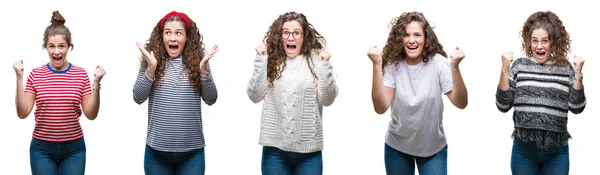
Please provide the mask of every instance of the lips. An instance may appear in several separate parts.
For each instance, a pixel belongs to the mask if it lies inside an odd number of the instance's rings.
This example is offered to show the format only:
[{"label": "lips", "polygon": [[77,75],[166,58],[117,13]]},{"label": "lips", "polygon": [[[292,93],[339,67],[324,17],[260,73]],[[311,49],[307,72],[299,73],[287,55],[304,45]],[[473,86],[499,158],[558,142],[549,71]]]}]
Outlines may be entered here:
[{"label": "lips", "polygon": [[176,52],[178,50],[179,46],[176,44],[170,44],[168,45],[169,51],[174,52]]},{"label": "lips", "polygon": [[407,49],[410,50],[417,50],[418,49],[418,45],[413,45],[415,46],[407,46]]},{"label": "lips", "polygon": [[536,51],[536,55],[539,57],[542,57],[546,55],[546,52],[542,51]]},{"label": "lips", "polygon": [[294,53],[296,50],[297,46],[293,43],[290,43],[286,44],[286,51],[289,53]]}]

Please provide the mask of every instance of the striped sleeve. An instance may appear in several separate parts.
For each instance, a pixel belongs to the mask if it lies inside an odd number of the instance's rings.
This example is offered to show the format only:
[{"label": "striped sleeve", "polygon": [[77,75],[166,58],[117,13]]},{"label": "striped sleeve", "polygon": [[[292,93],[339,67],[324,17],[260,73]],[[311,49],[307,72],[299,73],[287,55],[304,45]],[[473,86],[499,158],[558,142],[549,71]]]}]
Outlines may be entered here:
[{"label": "striped sleeve", "polygon": [[83,75],[82,76],[84,77],[81,87],[81,92],[82,96],[88,95],[92,93],[91,85],[90,84],[90,80],[86,72],[84,71],[86,70],[81,70],[83,71]]},{"label": "striped sleeve", "polygon": [[570,83],[571,87],[570,89],[568,106],[570,111],[575,114],[579,114],[580,113],[585,109],[586,103],[586,97],[584,92],[584,88],[578,90],[574,88],[575,79],[574,78],[574,71],[573,67],[569,63],[570,79]]},{"label": "striped sleeve", "polygon": [[515,78],[518,71],[517,67],[521,63],[523,59],[521,58],[515,61],[511,66],[508,73],[509,89],[505,90],[501,90],[498,86],[497,88],[496,95],[496,105],[499,110],[500,111],[504,113],[509,111],[512,107],[514,102],[514,96],[515,92],[516,82]]},{"label": "striped sleeve", "polygon": [[201,86],[202,84],[201,94],[203,101],[209,106],[215,103],[217,99],[218,95],[216,87],[209,64],[207,62],[208,74],[206,79],[201,79]]},{"label": "striped sleeve", "polygon": [[37,91],[35,85],[34,87],[35,81],[34,83],[35,79],[34,70],[31,71],[28,77],[24,91],[27,92],[31,93],[35,95]]},{"label": "striped sleeve", "polygon": [[133,87],[133,97],[134,101],[138,104],[142,104],[145,100],[146,101],[149,96],[153,84],[153,80],[152,80],[146,75],[145,70],[140,65],[140,67],[136,81]]},{"label": "striped sleeve", "polygon": [[267,57],[265,56],[256,56],[256,57],[254,61],[254,68],[252,76],[247,86],[247,94],[249,98],[252,102],[257,103],[263,100],[267,92],[268,86],[266,66],[267,64]]}]

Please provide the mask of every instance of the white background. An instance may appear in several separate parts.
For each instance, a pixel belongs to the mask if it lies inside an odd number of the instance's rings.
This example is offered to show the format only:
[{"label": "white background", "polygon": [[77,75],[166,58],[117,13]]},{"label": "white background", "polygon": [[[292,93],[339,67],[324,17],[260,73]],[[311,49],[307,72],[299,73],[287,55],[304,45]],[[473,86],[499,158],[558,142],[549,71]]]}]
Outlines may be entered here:
[{"label": "white background", "polygon": [[203,120],[206,139],[206,174],[260,174],[261,150],[258,141],[262,104],[253,104],[247,97],[246,86],[253,69],[254,50],[271,24],[279,15],[291,10],[304,13],[320,33],[326,37],[340,93],[333,105],[324,109],[324,131],[325,147],[323,152],[324,174],[384,174],[384,136],[390,120],[389,113],[377,115],[372,108],[371,94],[372,66],[365,52],[374,44],[382,48],[387,38],[389,20],[405,11],[421,10],[435,27],[435,32],[448,54],[456,45],[464,50],[466,57],[460,66],[469,94],[469,106],[463,110],[456,109],[444,96],[445,106],[444,123],[449,145],[448,174],[510,174],[510,159],[512,143],[510,136],[513,129],[512,112],[502,113],[495,108],[495,94],[500,72],[502,51],[513,51],[517,57],[522,55],[519,31],[527,17],[538,10],[552,10],[561,18],[572,39],[572,52],[586,59],[584,69],[587,106],[581,115],[570,114],[569,130],[574,138],[570,141],[571,174],[595,174],[597,170],[598,145],[597,138],[599,118],[598,88],[597,78],[600,74],[597,69],[597,18],[600,14],[590,1],[506,1],[482,2],[457,0],[449,1],[424,1],[372,0],[356,2],[326,0],[294,1],[257,0],[251,1],[140,1],[56,1],[3,1],[0,7],[1,26],[0,51],[0,75],[6,83],[1,87],[0,146],[0,174],[30,174],[29,146],[34,125],[33,111],[27,119],[17,118],[14,102],[15,90],[15,75],[12,67],[13,61],[24,59],[26,76],[35,67],[41,66],[49,61],[46,51],[41,49],[44,29],[49,25],[53,9],[61,11],[72,33],[74,50],[68,54],[68,60],[75,65],[85,68],[92,78],[95,65],[103,65],[108,72],[102,81],[101,106],[98,118],[92,122],[81,116],[87,147],[86,174],[143,174],[143,162],[147,120],[147,104],[137,105],[132,98],[132,88],[137,74],[139,51],[134,42],[147,40],[153,27],[164,15],[173,10],[185,12],[197,23],[208,47],[216,43],[220,44],[220,52],[210,61],[219,94],[218,101],[212,106],[203,105]]}]

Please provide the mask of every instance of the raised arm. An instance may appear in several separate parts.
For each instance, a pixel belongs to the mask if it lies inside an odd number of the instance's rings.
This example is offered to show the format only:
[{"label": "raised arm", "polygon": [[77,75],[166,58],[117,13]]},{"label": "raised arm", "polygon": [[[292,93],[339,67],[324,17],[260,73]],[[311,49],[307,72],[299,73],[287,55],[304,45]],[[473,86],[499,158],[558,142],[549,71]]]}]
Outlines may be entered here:
[{"label": "raised arm", "polygon": [[333,72],[332,64],[329,60],[331,56],[329,52],[324,48],[319,51],[319,61],[317,66],[318,88],[318,101],[320,105],[328,106],[332,104],[337,96],[338,92],[338,88],[332,72]]},{"label": "raised arm", "polygon": [[36,95],[34,94],[36,89],[33,89],[32,80],[33,82],[33,74],[29,76],[27,81],[30,91],[33,91],[33,93],[29,92],[25,92],[23,85],[23,74],[24,70],[23,61],[19,60],[12,64],[16,74],[16,89],[15,102],[18,118],[24,119],[30,114],[33,108],[35,100]]},{"label": "raised arm", "polygon": [[500,78],[498,87],[496,93],[496,105],[499,110],[504,113],[508,111],[512,108],[514,101],[514,89],[516,84],[514,79],[514,75],[518,72],[514,63],[511,67],[511,63],[513,60],[513,56],[512,52],[506,52],[501,55],[502,61],[502,65]]},{"label": "raised arm", "polygon": [[205,51],[204,53],[204,57],[201,62],[200,65],[201,80],[202,88],[202,98],[207,105],[212,105],[216,102],[218,95],[217,90],[210,68],[208,61],[213,57],[216,52],[218,52],[218,45],[215,45],[211,51]]},{"label": "raised arm", "polygon": [[576,56],[574,56],[573,61],[572,60],[573,64],[574,67],[572,71],[572,76],[574,77],[571,77],[572,83],[571,82],[572,87],[570,91],[569,99],[568,106],[569,104],[569,109],[572,113],[577,114],[581,113],[585,109],[586,103],[586,97],[584,92],[582,68],[584,63],[584,59],[580,57]]},{"label": "raised arm", "polygon": [[388,87],[390,86],[394,87],[393,84],[395,83],[394,78],[391,74],[391,71],[386,71],[386,78],[392,82],[389,86],[384,86],[382,60],[381,50],[378,49],[376,45],[375,47],[370,48],[367,54],[373,63],[372,96],[372,100],[374,109],[376,113],[381,114],[385,113],[389,107],[393,98],[395,94],[395,88]]},{"label": "raised arm", "polygon": [[452,90],[446,94],[449,99],[453,105],[460,109],[465,109],[468,104],[468,93],[460,71],[459,66],[460,63],[465,56],[462,50],[457,47],[450,56],[451,61],[450,63],[450,67],[452,78]]},{"label": "raised arm", "polygon": [[254,61],[254,68],[253,73],[248,83],[247,88],[247,94],[249,98],[253,103],[257,103],[263,100],[266,94],[268,87],[267,72],[266,68],[267,64],[267,57],[268,59],[266,43],[262,42],[256,49],[257,54]]},{"label": "raised arm", "polygon": [[147,61],[147,65],[145,69],[143,65],[140,65],[140,67],[136,81],[133,87],[133,97],[134,101],[138,104],[142,104],[148,98],[152,88],[154,81],[155,77],[154,77],[157,64],[157,61],[154,56],[153,52],[149,52],[137,41],[137,47],[142,53],[145,57]]},{"label": "raised arm", "polygon": [[[105,74],[105,70],[100,66],[97,66],[95,71],[94,74],[94,82],[92,85],[92,90],[91,94],[84,95],[82,98],[82,106],[84,114],[89,120],[93,120],[97,117],[100,105],[100,83],[102,78]],[[86,84],[85,88],[90,88]],[[87,83],[89,84],[89,79]]]}]

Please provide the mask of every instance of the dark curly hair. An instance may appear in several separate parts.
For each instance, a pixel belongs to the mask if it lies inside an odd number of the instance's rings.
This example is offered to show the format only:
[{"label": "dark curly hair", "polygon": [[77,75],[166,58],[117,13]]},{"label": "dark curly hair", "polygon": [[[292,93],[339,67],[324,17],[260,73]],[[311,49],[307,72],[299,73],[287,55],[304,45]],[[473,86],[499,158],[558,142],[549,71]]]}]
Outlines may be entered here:
[{"label": "dark curly hair", "polygon": [[63,16],[58,12],[60,11],[53,11],[51,19],[51,25],[47,26],[44,32],[44,35],[42,48],[46,48],[47,46],[48,40],[50,36],[63,35],[68,45],[72,51],[73,47],[70,30],[64,25],[66,21]]},{"label": "dark curly hair", "polygon": [[568,55],[567,55],[571,48],[570,45],[571,41],[570,38],[570,34],[566,31],[565,27],[562,22],[556,14],[550,11],[539,11],[529,16],[525,22],[523,28],[521,32],[522,40],[522,48],[525,52],[526,56],[533,57],[533,51],[531,47],[531,42],[532,32],[537,29],[544,29],[548,34],[550,42],[551,53],[550,56],[549,61],[555,61],[554,65],[562,66],[566,66],[568,63]]},{"label": "dark curly hair", "polygon": [[404,35],[406,34],[406,26],[410,23],[414,21],[419,22],[422,26],[424,33],[425,38],[423,51],[422,55],[423,59],[423,62],[427,62],[437,53],[447,57],[447,55],[434,32],[432,27],[422,13],[414,11],[416,12],[405,12],[401,15],[399,17],[395,17],[390,23],[391,28],[389,36],[385,46],[382,52],[382,66],[384,67],[389,64],[399,64],[400,61],[406,59],[407,56],[404,48],[405,46],[403,42]]},{"label": "dark curly hair", "polygon": [[[172,16],[164,20],[164,23],[175,21],[183,23],[186,29],[186,42],[182,54],[183,60],[189,79],[190,84],[194,86],[195,92],[199,93],[201,88],[200,73],[199,66],[204,54],[205,46],[204,48],[203,38],[195,22],[185,14],[181,13],[188,18],[191,24],[189,29],[187,28],[186,23],[183,19],[177,16]],[[155,73],[155,77],[154,86],[158,86],[164,74],[165,66],[169,58],[163,41],[163,32],[164,28],[161,28],[161,20],[159,20],[153,30],[149,39],[145,45],[145,49],[149,52],[153,51],[157,61],[157,67]],[[147,68],[147,62],[146,57],[143,53],[140,59],[140,63],[143,69]]]},{"label": "dark curly hair", "polygon": [[267,43],[268,62],[267,65],[267,78],[269,82],[269,87],[273,87],[274,80],[281,78],[281,74],[285,67],[286,54],[284,49],[282,33],[283,24],[286,22],[295,20],[299,22],[302,27],[303,33],[303,38],[304,38],[300,54],[305,56],[311,72],[316,81],[317,77],[313,69],[314,65],[312,58],[313,51],[321,49],[325,47],[326,41],[307,20],[306,16],[301,13],[297,13],[293,11],[282,14],[278,17],[269,28],[268,32],[265,35],[264,39]]}]

